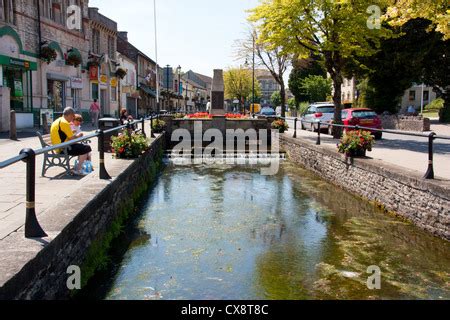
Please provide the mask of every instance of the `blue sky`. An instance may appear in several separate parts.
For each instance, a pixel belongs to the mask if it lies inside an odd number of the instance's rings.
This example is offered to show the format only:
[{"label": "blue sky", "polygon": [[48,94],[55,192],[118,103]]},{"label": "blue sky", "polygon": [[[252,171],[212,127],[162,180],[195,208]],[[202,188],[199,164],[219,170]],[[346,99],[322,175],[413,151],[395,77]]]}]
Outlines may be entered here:
[{"label": "blue sky", "polygon": [[[239,65],[233,56],[235,40],[243,38],[246,25],[247,10],[258,5],[258,0],[157,0],[158,40],[158,61],[161,66],[169,64],[174,67],[181,65],[184,71],[191,69],[202,74],[212,76],[213,69],[224,69],[230,66]],[[129,41],[153,59],[155,58],[154,37],[153,0],[90,0],[90,7],[99,7],[99,12],[118,22],[119,31],[128,31]]]}]

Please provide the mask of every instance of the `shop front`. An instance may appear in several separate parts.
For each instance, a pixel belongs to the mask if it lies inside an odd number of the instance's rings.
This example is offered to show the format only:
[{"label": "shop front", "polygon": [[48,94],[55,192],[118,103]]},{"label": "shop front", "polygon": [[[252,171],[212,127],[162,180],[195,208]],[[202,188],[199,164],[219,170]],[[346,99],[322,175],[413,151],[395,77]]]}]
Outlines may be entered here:
[{"label": "shop front", "polygon": [[34,62],[23,60],[2,55],[0,55],[0,71],[1,75],[0,77],[1,81],[0,86],[7,87],[10,89],[10,106],[11,110],[14,110],[19,113],[32,113],[33,107],[32,94],[33,96],[32,87],[32,72],[37,70],[37,64]]}]

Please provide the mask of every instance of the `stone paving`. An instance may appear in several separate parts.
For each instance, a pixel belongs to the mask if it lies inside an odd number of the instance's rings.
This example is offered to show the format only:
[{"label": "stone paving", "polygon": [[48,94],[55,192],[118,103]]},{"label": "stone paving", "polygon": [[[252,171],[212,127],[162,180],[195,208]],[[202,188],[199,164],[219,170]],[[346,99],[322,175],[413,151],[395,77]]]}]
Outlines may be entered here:
[{"label": "stone paving", "polygon": [[[428,138],[405,136],[390,134],[385,133],[382,141],[377,141],[372,152],[368,152],[367,156],[382,161],[416,171],[418,175],[424,176],[428,167]],[[434,144],[435,148],[434,161],[434,169],[437,180],[450,180],[450,140],[436,140]],[[450,125],[434,124],[431,129],[439,135],[446,136],[450,136]],[[321,144],[337,150],[336,146],[339,141],[326,134],[321,134]],[[317,133],[313,133],[309,131],[298,130],[297,135],[314,143],[317,141]],[[288,121],[290,128],[286,134],[292,137],[294,132],[294,121]],[[297,126],[300,127],[300,122]]]},{"label": "stone paving", "polygon": [[[4,239],[9,235],[24,226],[25,220],[25,204],[26,168],[25,163],[17,163],[9,167],[0,170],[0,241]],[[41,177],[41,173],[43,161],[43,156],[36,157],[36,211],[38,218],[45,213],[63,199],[68,197],[72,193],[83,188],[83,181],[90,177],[73,177],[65,175],[64,169],[60,168],[52,168],[46,173],[46,177]],[[5,139],[0,139],[0,162],[18,155],[23,148],[41,149],[41,146],[37,136],[31,137],[19,138],[19,141],[13,141]],[[90,174],[98,179],[98,172],[99,154],[97,151],[97,139],[92,139],[91,147],[93,151],[92,156],[92,161],[94,166],[95,172]],[[112,154],[105,154],[105,162],[106,168],[117,165],[118,160],[112,159]],[[93,132],[92,128],[88,128],[85,133],[88,134]],[[147,130],[151,127],[146,123]],[[25,134],[26,137],[32,134]]]}]

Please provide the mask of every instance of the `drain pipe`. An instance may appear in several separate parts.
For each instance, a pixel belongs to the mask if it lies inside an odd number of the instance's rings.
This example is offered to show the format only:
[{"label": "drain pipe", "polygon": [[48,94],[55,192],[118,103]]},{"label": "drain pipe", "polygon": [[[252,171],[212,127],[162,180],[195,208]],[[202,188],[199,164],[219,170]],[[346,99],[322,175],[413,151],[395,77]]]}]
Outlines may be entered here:
[{"label": "drain pipe", "polygon": [[36,0],[37,6],[38,24],[38,34],[39,46],[38,48],[39,56],[41,56],[42,37],[41,26],[41,14],[40,1],[38,0]]}]

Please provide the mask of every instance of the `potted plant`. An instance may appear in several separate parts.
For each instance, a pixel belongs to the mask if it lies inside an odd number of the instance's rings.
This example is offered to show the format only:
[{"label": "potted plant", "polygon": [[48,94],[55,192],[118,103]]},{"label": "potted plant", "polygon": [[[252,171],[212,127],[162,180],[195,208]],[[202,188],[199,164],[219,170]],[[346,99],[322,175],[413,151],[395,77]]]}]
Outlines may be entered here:
[{"label": "potted plant", "polygon": [[48,64],[49,64],[57,58],[57,54],[56,50],[47,46],[41,47],[40,58]]},{"label": "potted plant", "polygon": [[139,157],[141,155],[148,149],[149,143],[147,139],[143,134],[131,133],[126,129],[123,134],[116,137],[112,137],[112,146],[113,152],[116,158],[125,159],[131,159]]},{"label": "potted plant", "polygon": [[371,151],[374,143],[374,138],[371,132],[359,130],[360,131],[349,131],[345,132],[343,137],[338,145],[339,152],[344,154],[348,157],[365,157],[367,151]]},{"label": "potted plant", "polygon": [[66,64],[69,65],[76,67],[77,67],[82,63],[82,59],[80,55],[73,51],[70,51],[67,56],[66,60]]},{"label": "potted plant", "polygon": [[124,69],[120,67],[116,70],[116,76],[121,79],[124,79],[127,74],[127,71]]},{"label": "potted plant", "polygon": [[289,127],[287,123],[282,119],[278,119],[273,122],[271,126],[273,128],[271,129],[279,130],[280,133],[283,133],[289,129]]},{"label": "potted plant", "polygon": [[154,122],[153,120],[152,129],[153,133],[157,133],[157,134],[161,133],[165,130],[167,125],[166,125],[165,121],[161,120],[155,120]]}]

